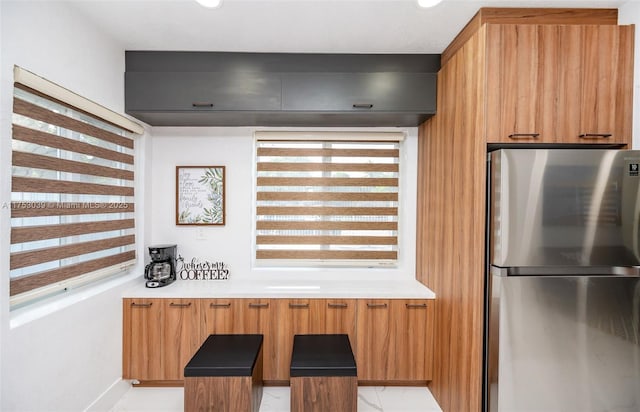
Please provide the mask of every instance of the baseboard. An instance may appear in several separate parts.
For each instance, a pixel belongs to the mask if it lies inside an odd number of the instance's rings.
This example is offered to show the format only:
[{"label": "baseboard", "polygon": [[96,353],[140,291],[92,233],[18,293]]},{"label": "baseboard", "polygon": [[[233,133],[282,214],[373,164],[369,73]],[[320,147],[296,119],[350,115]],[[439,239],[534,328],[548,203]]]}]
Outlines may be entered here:
[{"label": "baseboard", "polygon": [[115,405],[132,386],[130,382],[119,378],[88,407],[83,412],[109,412]]}]

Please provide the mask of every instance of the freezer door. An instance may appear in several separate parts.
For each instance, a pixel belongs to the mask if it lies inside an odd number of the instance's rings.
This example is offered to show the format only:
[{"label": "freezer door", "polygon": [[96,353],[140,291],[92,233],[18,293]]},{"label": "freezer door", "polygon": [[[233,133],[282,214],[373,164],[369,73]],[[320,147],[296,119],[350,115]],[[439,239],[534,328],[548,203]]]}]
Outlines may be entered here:
[{"label": "freezer door", "polygon": [[490,208],[491,264],[501,267],[560,267],[615,266],[624,267],[640,265],[639,243],[640,193],[640,151],[599,150],[589,149],[504,149],[490,153]]}]

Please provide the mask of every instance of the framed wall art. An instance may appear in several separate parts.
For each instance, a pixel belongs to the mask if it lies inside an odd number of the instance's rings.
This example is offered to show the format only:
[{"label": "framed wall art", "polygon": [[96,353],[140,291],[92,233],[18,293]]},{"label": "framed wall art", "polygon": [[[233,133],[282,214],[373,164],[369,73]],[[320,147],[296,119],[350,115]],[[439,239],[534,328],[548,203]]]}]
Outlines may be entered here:
[{"label": "framed wall art", "polygon": [[176,225],[225,225],[225,166],[176,166]]}]

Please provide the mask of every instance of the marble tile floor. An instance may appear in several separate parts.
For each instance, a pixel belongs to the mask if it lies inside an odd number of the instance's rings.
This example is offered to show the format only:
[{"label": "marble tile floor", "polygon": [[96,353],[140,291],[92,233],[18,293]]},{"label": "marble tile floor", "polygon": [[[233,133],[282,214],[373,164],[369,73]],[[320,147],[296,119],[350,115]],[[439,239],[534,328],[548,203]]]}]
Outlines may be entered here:
[{"label": "marble tile floor", "polygon": [[[421,387],[377,387],[359,386],[358,391],[358,412],[443,412],[427,388]],[[110,412],[183,412],[183,388],[152,388],[132,387],[119,401]],[[259,412],[289,412],[289,387],[264,387],[263,396]]]}]

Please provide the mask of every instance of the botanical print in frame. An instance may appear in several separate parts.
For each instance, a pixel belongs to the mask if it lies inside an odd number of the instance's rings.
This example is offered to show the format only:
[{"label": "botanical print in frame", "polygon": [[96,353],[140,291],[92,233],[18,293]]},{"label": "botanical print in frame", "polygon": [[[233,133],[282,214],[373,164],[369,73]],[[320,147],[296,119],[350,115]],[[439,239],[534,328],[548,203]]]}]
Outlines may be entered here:
[{"label": "botanical print in frame", "polygon": [[225,225],[225,166],[176,166],[176,225]]}]

